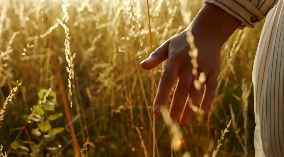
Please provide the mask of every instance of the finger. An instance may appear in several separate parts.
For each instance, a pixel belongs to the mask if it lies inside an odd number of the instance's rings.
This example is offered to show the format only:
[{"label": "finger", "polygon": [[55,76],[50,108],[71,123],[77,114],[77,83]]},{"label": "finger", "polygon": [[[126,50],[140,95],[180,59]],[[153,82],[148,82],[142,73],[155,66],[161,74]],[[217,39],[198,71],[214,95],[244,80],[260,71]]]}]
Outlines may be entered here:
[{"label": "finger", "polygon": [[204,97],[202,101],[202,108],[204,111],[206,115],[209,111],[211,107],[212,103],[214,99],[217,86],[217,82],[218,74],[210,74],[207,78],[205,84],[206,84],[205,86],[205,90]]},{"label": "finger", "polygon": [[182,73],[181,73],[177,87],[175,91],[173,99],[171,105],[170,112],[170,116],[174,122],[179,122],[182,112],[184,109],[187,97],[188,97],[188,92],[190,88],[190,84],[191,86],[193,76],[187,71]]},{"label": "finger", "polygon": [[170,41],[171,40],[169,40],[165,42],[158,48],[153,52],[151,54],[147,59],[142,61],[140,64],[140,66],[144,69],[149,70],[154,68],[162,62],[168,58],[168,49]]},{"label": "finger", "polygon": [[194,115],[194,111],[190,108],[189,103],[189,98],[190,100],[189,96],[188,96],[184,109],[183,113],[180,119],[180,124],[183,126],[189,125],[192,120]]},{"label": "finger", "polygon": [[[194,86],[192,85],[190,89],[189,96],[189,100],[191,100],[192,105],[197,106],[195,107],[200,108],[201,103],[204,93],[204,84],[201,84],[201,85],[200,89],[198,89]],[[193,117],[192,109],[189,109],[189,105],[187,105],[184,110],[184,111],[180,120],[181,124],[186,125],[187,125],[191,122],[189,121],[191,117]]]},{"label": "finger", "polygon": [[154,101],[154,111],[156,114],[160,114],[160,110],[162,106],[167,104],[168,99],[172,88],[175,82],[178,72],[178,67],[176,63],[172,60],[169,60],[166,65],[165,70],[162,76],[158,86],[157,94]]},{"label": "finger", "polygon": [[191,86],[189,94],[190,99],[191,98],[193,105],[197,106],[199,108],[201,106],[201,102],[204,94],[204,85],[205,87],[204,83],[199,83],[198,87],[194,86],[197,84],[195,82],[195,85]]}]

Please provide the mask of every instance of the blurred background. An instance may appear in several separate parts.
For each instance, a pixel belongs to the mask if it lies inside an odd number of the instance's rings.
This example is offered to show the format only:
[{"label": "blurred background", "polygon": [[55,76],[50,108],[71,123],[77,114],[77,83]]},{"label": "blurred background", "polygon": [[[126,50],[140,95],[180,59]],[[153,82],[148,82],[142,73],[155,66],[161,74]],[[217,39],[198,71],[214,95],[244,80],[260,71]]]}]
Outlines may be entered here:
[{"label": "blurred background", "polygon": [[[151,100],[151,71],[147,71],[140,68],[139,63],[151,53],[150,46],[146,0],[123,0],[119,1],[103,0],[71,0],[67,1],[53,0],[2,0],[0,7],[0,55],[0,108],[5,108],[0,113],[5,117],[0,123],[0,143],[8,156],[73,156],[77,146],[83,156],[100,157],[136,157],[153,156]],[[234,157],[249,156],[254,156],[253,134],[254,130],[253,94],[251,78],[252,68],[255,54],[263,23],[263,21],[253,29],[237,30],[224,45],[221,52],[222,64],[219,80],[217,95],[210,114],[209,121],[199,122],[195,120],[189,127],[180,127],[184,139],[180,141],[181,149],[179,153],[174,152],[171,147],[171,134],[162,117],[156,117],[156,156],[167,157],[181,156],[188,151],[192,157],[211,156],[216,148],[224,130],[232,118],[231,124],[221,143],[222,144],[216,156]],[[153,42],[153,47],[156,48],[169,38],[184,30],[202,7],[204,1],[196,0],[149,0]],[[163,70],[164,63],[153,70],[156,87]],[[10,94],[12,101],[7,102]],[[74,127],[74,131],[70,130],[70,126]]]}]

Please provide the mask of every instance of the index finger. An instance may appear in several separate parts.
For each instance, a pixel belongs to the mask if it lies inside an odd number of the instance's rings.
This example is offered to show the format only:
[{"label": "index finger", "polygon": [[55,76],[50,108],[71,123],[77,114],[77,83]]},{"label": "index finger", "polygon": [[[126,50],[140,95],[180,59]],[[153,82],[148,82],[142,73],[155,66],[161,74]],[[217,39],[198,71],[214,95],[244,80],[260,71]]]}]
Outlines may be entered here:
[{"label": "index finger", "polygon": [[157,94],[154,101],[154,111],[156,114],[160,114],[160,110],[162,106],[167,104],[168,99],[172,88],[174,84],[177,77],[178,72],[178,68],[177,63],[176,63],[172,60],[168,60],[165,70],[163,74],[159,83],[158,88]]}]

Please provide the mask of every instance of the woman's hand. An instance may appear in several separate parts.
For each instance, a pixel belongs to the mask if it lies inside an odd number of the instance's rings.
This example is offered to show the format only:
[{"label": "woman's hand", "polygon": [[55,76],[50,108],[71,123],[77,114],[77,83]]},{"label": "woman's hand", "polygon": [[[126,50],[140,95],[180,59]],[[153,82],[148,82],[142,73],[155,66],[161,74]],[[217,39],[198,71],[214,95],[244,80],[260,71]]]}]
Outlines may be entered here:
[{"label": "woman's hand", "polygon": [[215,92],[217,85],[217,79],[219,74],[220,62],[220,49],[223,44],[241,23],[236,19],[221,9],[211,4],[206,4],[199,13],[190,26],[192,29],[192,34],[194,38],[194,43],[198,51],[197,62],[198,66],[197,71],[197,78],[201,73],[205,74],[205,82],[201,85],[201,89],[196,89],[193,82],[195,77],[192,72],[193,68],[189,54],[191,49],[186,39],[188,29],[165,42],[149,56],[149,58],[141,62],[141,67],[148,70],[154,68],[162,62],[167,59],[167,63],[164,72],[160,81],[156,97],[154,103],[154,113],[160,113],[161,106],[166,105],[172,88],[177,78],[179,78],[178,82],[171,105],[170,112],[170,116],[175,122],[179,122],[183,125],[189,124],[192,118],[193,112],[186,102],[192,100],[193,105],[200,107],[200,105],[206,114],[210,109],[213,100],[215,96]]}]

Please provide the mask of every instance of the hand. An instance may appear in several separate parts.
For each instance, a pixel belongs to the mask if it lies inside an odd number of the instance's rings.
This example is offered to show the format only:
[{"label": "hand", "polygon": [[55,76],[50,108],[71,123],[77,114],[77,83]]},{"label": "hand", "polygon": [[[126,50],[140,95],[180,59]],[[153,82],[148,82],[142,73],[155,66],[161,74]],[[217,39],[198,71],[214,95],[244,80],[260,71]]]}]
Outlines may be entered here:
[{"label": "hand", "polygon": [[141,63],[141,67],[145,69],[151,69],[155,67],[165,60],[167,59],[167,63],[163,74],[159,84],[158,91],[154,103],[154,113],[160,113],[161,106],[166,105],[172,88],[175,82],[177,77],[179,78],[178,84],[175,91],[170,110],[170,115],[174,122],[179,122],[184,125],[188,124],[192,118],[193,112],[189,106],[190,105],[185,105],[188,98],[192,100],[193,105],[200,106],[203,95],[204,93],[204,98],[201,106],[203,110],[207,113],[209,111],[213,98],[214,100],[216,85],[217,87],[217,78],[219,73],[220,61],[220,49],[216,47],[210,47],[204,40],[200,40],[196,45],[198,49],[197,64],[198,64],[197,77],[202,71],[206,77],[206,81],[202,84],[201,89],[197,90],[194,85],[194,76],[192,72],[194,66],[190,63],[192,58],[189,55],[190,48],[188,43],[186,39],[186,30],[178,35],[170,39],[163,44],[150,55],[150,57]]},{"label": "hand", "polygon": [[[162,106],[167,104],[171,90],[177,78],[178,78],[178,83],[171,103],[170,112],[170,116],[174,122],[178,122],[185,126],[192,120],[193,112],[187,103],[190,99],[194,105],[203,109],[206,114],[209,111],[213,100],[215,96],[215,92],[217,85],[217,79],[219,74],[220,62],[220,49],[223,44],[240,24],[240,22],[230,15],[221,9],[213,5],[207,4],[203,8],[199,14],[194,20],[190,27],[192,27],[192,32],[194,39],[194,43],[198,51],[197,62],[198,66],[197,71],[197,79],[201,73],[205,74],[205,82],[201,84],[201,88],[199,91],[194,85],[193,64],[191,64],[191,58],[189,55],[190,47],[186,39],[187,37],[186,30],[165,42],[149,56],[149,58],[141,62],[141,67],[148,70],[154,68],[162,62],[167,59],[167,63],[163,74],[159,84],[157,94],[154,101],[154,112],[159,114]],[[218,17],[220,19],[220,13],[224,17],[228,17],[227,22],[222,27],[222,21],[218,23]],[[211,18],[212,25],[210,25],[210,18]],[[218,24],[219,27],[215,26]],[[214,17],[216,18],[214,22]]]}]

